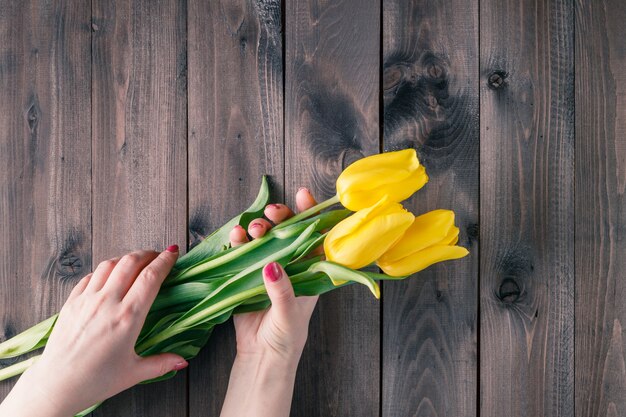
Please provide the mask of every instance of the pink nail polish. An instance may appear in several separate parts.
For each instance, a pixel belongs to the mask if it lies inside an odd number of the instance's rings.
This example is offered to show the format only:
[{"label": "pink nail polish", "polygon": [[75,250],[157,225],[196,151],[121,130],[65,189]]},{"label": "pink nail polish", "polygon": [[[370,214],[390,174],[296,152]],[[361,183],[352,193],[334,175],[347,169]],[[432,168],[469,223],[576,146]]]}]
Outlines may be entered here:
[{"label": "pink nail polish", "polygon": [[242,229],[244,228],[240,225],[237,225],[233,228],[238,229]]},{"label": "pink nail polish", "polygon": [[258,223],[252,223],[250,226],[250,228],[254,229],[260,227],[262,227],[262,224]]},{"label": "pink nail polish", "polygon": [[174,370],[176,371],[181,370],[187,367],[188,366],[188,362],[186,361],[183,361],[176,363],[173,369]]},{"label": "pink nail polish", "polygon": [[172,245],[168,247],[167,247],[166,251],[173,253],[177,253],[179,250],[179,249],[178,245]]},{"label": "pink nail polish", "polygon": [[274,204],[270,204],[269,206],[275,209],[280,209],[281,207],[281,205],[279,204],[272,203]]},{"label": "pink nail polish", "polygon": [[304,187],[300,187],[298,190],[298,192],[302,191],[306,191],[306,192],[310,193],[310,190],[308,188]]},{"label": "pink nail polish", "polygon": [[264,274],[267,278],[269,282],[275,282],[279,280],[282,276],[282,269],[279,264],[275,262],[271,262],[264,267],[263,272]]}]

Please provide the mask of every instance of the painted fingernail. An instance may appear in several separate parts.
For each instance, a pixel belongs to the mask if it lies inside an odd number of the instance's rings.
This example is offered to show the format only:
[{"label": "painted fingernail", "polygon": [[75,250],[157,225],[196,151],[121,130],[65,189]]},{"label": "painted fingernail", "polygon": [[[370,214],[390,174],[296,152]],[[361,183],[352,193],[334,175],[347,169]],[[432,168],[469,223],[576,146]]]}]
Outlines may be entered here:
[{"label": "painted fingernail", "polygon": [[168,247],[167,247],[166,251],[173,253],[177,253],[179,250],[179,249],[178,245],[172,245]]},{"label": "painted fingernail", "polygon": [[174,370],[176,371],[181,370],[187,367],[188,366],[188,362],[186,361],[183,361],[176,363],[173,369]]},{"label": "painted fingernail", "polygon": [[281,207],[281,205],[279,204],[272,203],[274,204],[270,204],[269,206],[275,209],[280,209]]},{"label": "painted fingernail", "polygon": [[233,228],[236,229],[242,229],[244,228],[240,225],[237,225]]},{"label": "painted fingernail", "polygon": [[306,191],[306,192],[310,193],[310,190],[308,188],[304,187],[300,187],[298,190],[298,192],[302,191]]},{"label": "painted fingernail", "polygon": [[265,266],[263,272],[264,274],[270,282],[275,282],[279,280],[282,276],[282,273],[281,268],[279,264],[275,262],[271,262]]},{"label": "painted fingernail", "polygon": [[253,223],[249,226],[254,229],[255,228],[262,227],[262,224],[258,223]]}]

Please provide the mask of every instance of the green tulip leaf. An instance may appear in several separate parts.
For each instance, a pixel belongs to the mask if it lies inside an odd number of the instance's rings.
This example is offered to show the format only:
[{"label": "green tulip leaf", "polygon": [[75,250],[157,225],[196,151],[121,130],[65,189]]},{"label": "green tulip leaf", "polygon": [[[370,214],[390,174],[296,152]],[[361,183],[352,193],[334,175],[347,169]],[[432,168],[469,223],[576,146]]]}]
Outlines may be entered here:
[{"label": "green tulip leaf", "polygon": [[32,351],[44,346],[55,324],[58,314],[56,314],[45,320],[17,335],[7,340],[0,344],[0,359],[12,358]]},{"label": "green tulip leaf", "polygon": [[178,271],[184,270],[205,260],[227,248],[229,244],[229,235],[231,230],[238,224],[246,229],[251,220],[262,216],[265,207],[269,201],[269,189],[266,176],[263,176],[261,186],[256,199],[248,209],[233,218],[228,222],[203,240],[186,254],[179,258],[174,268],[173,275]]},{"label": "green tulip leaf", "polygon": [[324,272],[328,277],[338,281],[352,281],[363,284],[368,287],[374,296],[378,299],[380,298],[380,290],[378,284],[372,278],[362,271],[356,271],[336,263],[329,261],[321,261],[313,265],[307,270],[310,272]]}]

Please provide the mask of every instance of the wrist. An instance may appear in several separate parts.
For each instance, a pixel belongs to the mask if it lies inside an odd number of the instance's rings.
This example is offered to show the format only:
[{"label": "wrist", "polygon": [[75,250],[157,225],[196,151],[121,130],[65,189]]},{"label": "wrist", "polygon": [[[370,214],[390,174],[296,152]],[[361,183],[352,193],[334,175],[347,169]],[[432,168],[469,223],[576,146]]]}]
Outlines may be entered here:
[{"label": "wrist", "polygon": [[286,355],[275,352],[244,352],[238,351],[236,355],[234,365],[240,365],[248,369],[254,369],[261,372],[266,372],[271,371],[284,376],[296,373],[299,361],[301,355],[295,353]]},{"label": "wrist", "polygon": [[244,370],[248,375],[266,379],[287,378],[295,377],[300,356],[292,355],[287,356],[275,354],[270,352],[260,353],[245,353],[237,352],[233,366],[233,371],[239,369]]},{"label": "wrist", "polygon": [[15,385],[0,407],[1,414],[16,416],[30,416],[35,415],[45,417],[66,417],[71,414],[69,408],[52,397],[46,390],[42,381],[35,374],[33,369],[28,369],[20,378]]},{"label": "wrist", "polygon": [[299,357],[285,357],[267,352],[263,354],[253,353],[237,353],[231,372],[228,389],[221,416],[226,417],[245,415],[251,417],[271,416],[276,417],[288,417],[289,413],[298,362]]}]

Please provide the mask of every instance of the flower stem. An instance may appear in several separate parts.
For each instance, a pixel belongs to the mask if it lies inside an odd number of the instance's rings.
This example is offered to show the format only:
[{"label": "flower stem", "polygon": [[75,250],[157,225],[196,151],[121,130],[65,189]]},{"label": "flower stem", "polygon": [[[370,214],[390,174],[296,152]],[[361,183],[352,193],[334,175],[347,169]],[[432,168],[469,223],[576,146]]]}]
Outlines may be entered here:
[{"label": "flower stem", "polygon": [[338,203],[339,201],[339,197],[340,196],[336,195],[304,211],[296,215],[274,227],[274,229],[279,229],[290,225],[307,218],[326,208]]},{"label": "flower stem", "polygon": [[41,354],[30,358],[26,360],[19,362],[7,367],[0,370],[0,381],[5,380],[22,373],[32,365],[36,361],[40,358]]}]

